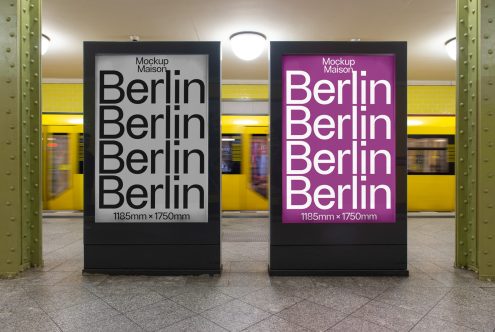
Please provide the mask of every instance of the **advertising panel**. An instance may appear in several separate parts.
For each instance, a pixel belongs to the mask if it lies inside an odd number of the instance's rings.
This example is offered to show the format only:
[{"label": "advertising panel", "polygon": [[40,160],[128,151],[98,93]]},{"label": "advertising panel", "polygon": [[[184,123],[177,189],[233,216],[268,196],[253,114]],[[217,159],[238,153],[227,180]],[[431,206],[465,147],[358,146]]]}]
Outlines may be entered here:
[{"label": "advertising panel", "polygon": [[95,223],[183,223],[208,221],[208,129],[209,125],[208,110],[208,55],[194,54],[104,54],[95,56],[95,166],[94,170],[95,182]]},{"label": "advertising panel", "polygon": [[281,59],[282,73],[282,223],[396,223],[396,88],[395,54],[341,54],[284,55]]}]

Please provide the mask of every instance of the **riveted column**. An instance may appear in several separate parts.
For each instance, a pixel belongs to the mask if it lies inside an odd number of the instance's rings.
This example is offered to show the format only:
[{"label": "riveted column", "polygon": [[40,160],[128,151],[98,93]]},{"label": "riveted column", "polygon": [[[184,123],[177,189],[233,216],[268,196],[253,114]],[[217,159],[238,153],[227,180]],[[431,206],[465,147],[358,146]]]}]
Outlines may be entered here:
[{"label": "riveted column", "polygon": [[456,235],[456,266],[477,270],[476,215],[476,193],[477,159],[476,153],[477,135],[476,137],[478,92],[477,77],[478,60],[477,53],[478,19],[477,21],[478,10],[477,1],[467,0],[458,0],[457,44],[458,48],[457,75],[457,101],[456,176],[457,191],[456,218],[457,222]]},{"label": "riveted column", "polygon": [[478,116],[479,120],[478,137],[478,208],[478,269],[480,278],[485,279],[495,278],[495,84],[495,37],[495,1],[482,0],[480,11],[480,38],[479,59],[481,66],[479,70],[479,105]]},{"label": "riveted column", "polygon": [[493,145],[495,141],[494,89],[495,62],[493,57],[495,32],[495,1],[481,0],[458,0],[457,31],[458,52],[457,73],[457,118],[456,177],[457,192],[456,215],[456,266],[476,271],[481,278],[489,279],[495,277],[495,206],[495,181],[495,162]]},{"label": "riveted column", "polygon": [[41,210],[40,197],[41,189],[39,184],[40,174],[40,54],[40,0],[7,0],[0,2],[0,80],[0,152],[2,160],[0,164],[0,232],[0,276],[12,276],[29,267],[41,265]]}]

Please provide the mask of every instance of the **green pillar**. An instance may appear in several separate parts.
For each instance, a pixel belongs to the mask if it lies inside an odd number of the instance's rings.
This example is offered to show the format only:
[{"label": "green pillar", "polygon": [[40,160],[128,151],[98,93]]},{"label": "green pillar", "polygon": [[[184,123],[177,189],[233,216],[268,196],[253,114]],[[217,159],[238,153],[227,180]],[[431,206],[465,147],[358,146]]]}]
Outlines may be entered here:
[{"label": "green pillar", "polygon": [[457,73],[457,109],[456,180],[457,184],[456,221],[456,266],[476,271],[481,279],[495,280],[495,115],[495,0],[457,0],[457,32],[458,50]]},{"label": "green pillar", "polygon": [[40,53],[41,27],[40,22],[41,4],[40,0],[0,0],[0,174],[0,277],[11,277],[30,267],[42,265],[41,210],[41,147],[40,82]]}]

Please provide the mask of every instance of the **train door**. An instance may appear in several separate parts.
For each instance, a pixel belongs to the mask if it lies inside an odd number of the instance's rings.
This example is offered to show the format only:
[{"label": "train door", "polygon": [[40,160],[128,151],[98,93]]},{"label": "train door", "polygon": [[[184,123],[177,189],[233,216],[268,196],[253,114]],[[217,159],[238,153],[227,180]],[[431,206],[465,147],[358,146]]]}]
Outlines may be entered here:
[{"label": "train door", "polygon": [[221,154],[222,187],[221,191],[222,197],[222,210],[241,210],[242,201],[245,201],[245,192],[239,189],[243,187],[244,183],[244,175],[242,174],[243,160],[243,155],[242,151],[244,143],[241,131],[241,128],[226,126],[225,129],[222,125]]},{"label": "train door", "polygon": [[408,211],[455,211],[455,116],[408,116]]},{"label": "train door", "polygon": [[268,127],[266,126],[250,126],[246,127],[245,134],[248,145],[245,150],[249,161],[245,166],[245,173],[247,178],[246,185],[246,198],[244,208],[246,210],[268,210],[269,178],[269,144]]},{"label": "train door", "polygon": [[51,210],[83,210],[83,137],[80,126],[43,126],[43,169],[44,189],[43,193],[44,209]]},{"label": "train door", "polygon": [[222,116],[222,210],[268,210],[268,150],[268,116]]}]

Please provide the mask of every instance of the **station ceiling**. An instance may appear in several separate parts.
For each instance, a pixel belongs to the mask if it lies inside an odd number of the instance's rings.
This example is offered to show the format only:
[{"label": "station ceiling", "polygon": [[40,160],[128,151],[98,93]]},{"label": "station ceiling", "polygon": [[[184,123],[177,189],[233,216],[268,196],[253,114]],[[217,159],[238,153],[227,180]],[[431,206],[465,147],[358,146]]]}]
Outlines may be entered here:
[{"label": "station ceiling", "polygon": [[252,30],[265,34],[270,41],[347,41],[357,38],[363,41],[408,41],[408,80],[455,81],[455,62],[448,58],[444,48],[444,42],[456,34],[456,0],[242,0],[83,0],[43,0],[42,30],[53,40],[49,50],[43,57],[43,78],[82,78],[82,41],[129,41],[129,35],[138,35],[142,41],[222,41],[222,78],[228,80],[267,80],[269,68],[267,50],[258,59],[248,62],[236,58],[230,49],[229,36],[237,31]]}]

